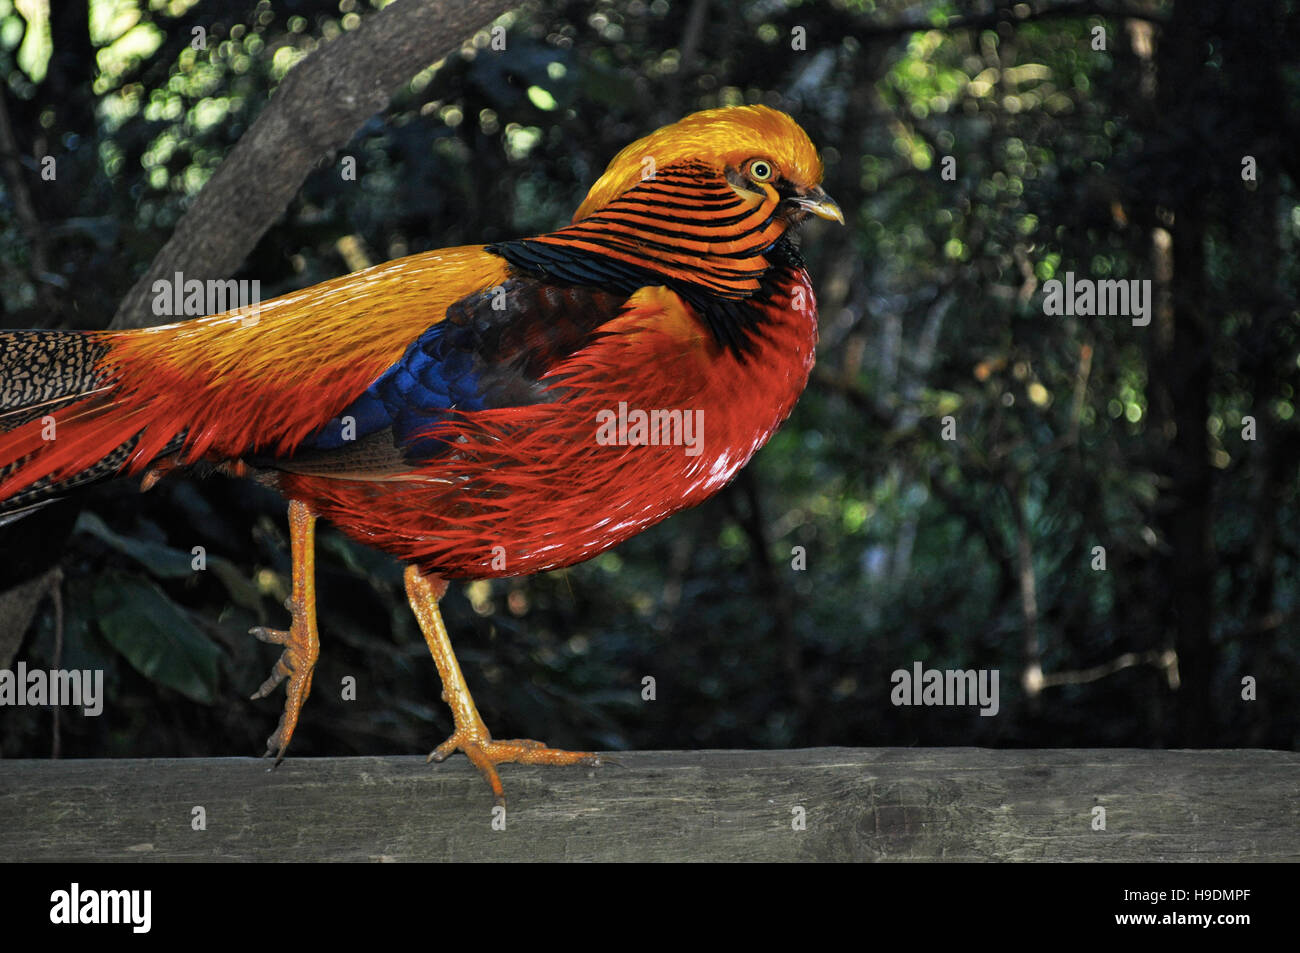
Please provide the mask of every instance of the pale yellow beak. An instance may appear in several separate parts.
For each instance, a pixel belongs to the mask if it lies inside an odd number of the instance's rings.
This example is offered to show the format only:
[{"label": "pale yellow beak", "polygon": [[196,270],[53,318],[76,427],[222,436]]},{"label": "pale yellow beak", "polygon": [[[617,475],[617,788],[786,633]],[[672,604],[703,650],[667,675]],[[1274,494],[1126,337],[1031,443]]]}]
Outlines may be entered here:
[{"label": "pale yellow beak", "polygon": [[794,198],[792,202],[812,214],[824,219],[835,221],[842,225],[846,223],[843,214],[835,201],[820,187],[815,187],[802,196]]}]

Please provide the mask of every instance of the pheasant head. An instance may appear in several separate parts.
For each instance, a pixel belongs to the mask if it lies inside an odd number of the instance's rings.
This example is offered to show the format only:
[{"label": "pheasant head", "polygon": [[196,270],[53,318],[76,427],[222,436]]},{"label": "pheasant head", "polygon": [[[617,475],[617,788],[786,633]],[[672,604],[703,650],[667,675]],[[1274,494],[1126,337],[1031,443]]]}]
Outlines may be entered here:
[{"label": "pheasant head", "polygon": [[705,166],[724,179],[750,207],[769,205],[783,224],[796,225],[809,214],[843,223],[841,210],[820,187],[824,166],[807,133],[787,114],[763,105],[720,108],[697,112],[631,143],[617,154],[574,215],[575,223],[603,208],[643,182],[682,167],[697,169]]}]

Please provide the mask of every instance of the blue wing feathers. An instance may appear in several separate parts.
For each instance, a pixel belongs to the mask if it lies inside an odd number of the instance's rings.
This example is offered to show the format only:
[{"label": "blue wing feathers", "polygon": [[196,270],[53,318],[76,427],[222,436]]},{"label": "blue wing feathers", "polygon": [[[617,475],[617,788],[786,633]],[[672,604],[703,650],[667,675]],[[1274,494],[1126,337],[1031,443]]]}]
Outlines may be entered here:
[{"label": "blue wing feathers", "polygon": [[[292,459],[300,463],[323,454],[339,458],[367,439],[389,434],[394,448],[408,464],[427,461],[447,448],[435,432],[457,412],[526,405],[553,399],[540,380],[549,368],[584,345],[594,330],[617,314],[628,294],[574,285],[559,285],[525,274],[511,279],[503,287],[470,295],[449,308],[445,319],[427,329],[409,346],[399,361],[373,382],[367,390],[302,444]],[[368,444],[366,461],[373,460],[374,439]]]}]

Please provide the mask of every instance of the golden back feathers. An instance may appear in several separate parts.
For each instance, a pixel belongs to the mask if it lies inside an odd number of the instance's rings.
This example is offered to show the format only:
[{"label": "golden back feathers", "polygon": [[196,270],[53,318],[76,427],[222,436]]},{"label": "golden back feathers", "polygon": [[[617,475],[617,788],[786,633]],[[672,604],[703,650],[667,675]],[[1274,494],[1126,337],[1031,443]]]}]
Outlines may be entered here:
[{"label": "golden back feathers", "polygon": [[630,144],[617,154],[574,215],[574,223],[600,209],[656,171],[686,160],[705,162],[721,170],[729,168],[737,169],[748,159],[761,157],[774,163],[779,174],[798,187],[805,189],[819,185],[823,175],[822,161],[805,131],[786,113],[760,105],[718,108],[694,113]]}]

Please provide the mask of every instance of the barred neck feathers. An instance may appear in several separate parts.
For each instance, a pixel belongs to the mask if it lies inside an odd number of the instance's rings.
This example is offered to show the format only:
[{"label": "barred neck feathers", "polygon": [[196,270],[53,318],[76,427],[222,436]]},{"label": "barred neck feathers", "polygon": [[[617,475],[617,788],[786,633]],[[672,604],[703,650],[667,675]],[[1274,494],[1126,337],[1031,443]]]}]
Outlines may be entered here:
[{"label": "barred neck feathers", "polygon": [[602,209],[568,227],[537,240],[546,244],[572,247],[652,269],[665,277],[697,285],[719,296],[736,299],[754,294],[768,265],[762,253],[782,235],[786,225],[776,217],[777,196],[740,195],[718,171],[701,162],[686,161],[646,179]]},{"label": "barred neck feathers", "polygon": [[751,306],[749,298],[761,298],[773,266],[789,266],[799,261],[796,251],[783,238],[788,224],[777,214],[780,195],[743,192],[733,188],[723,173],[703,162],[685,160],[658,171],[586,217],[549,235],[488,246],[488,250],[504,257],[517,268],[555,281],[602,285],[630,293],[646,285],[667,285],[688,301],[703,316],[720,343],[742,354],[749,350],[749,333],[762,321],[762,307]]}]

